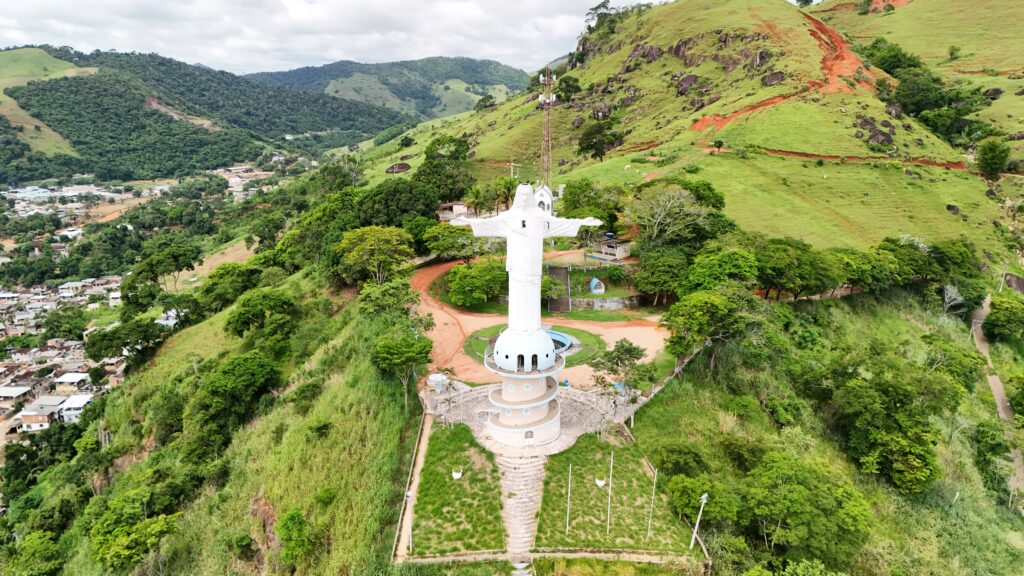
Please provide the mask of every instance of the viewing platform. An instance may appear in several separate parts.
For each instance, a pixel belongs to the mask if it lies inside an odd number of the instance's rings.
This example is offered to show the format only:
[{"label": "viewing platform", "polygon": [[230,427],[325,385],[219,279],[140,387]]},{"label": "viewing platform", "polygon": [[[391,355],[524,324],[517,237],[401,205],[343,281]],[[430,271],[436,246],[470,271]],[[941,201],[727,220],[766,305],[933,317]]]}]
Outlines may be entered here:
[{"label": "viewing platform", "polygon": [[556,354],[552,366],[544,369],[533,370],[523,363],[524,369],[520,370],[512,371],[502,368],[495,362],[494,353],[490,351],[485,358],[484,364],[487,369],[503,378],[516,379],[535,379],[547,376],[550,377],[564,369],[565,365],[565,359],[560,354]]},{"label": "viewing platform", "polygon": [[499,387],[494,389],[489,392],[488,397],[489,402],[498,408],[506,409],[509,408],[514,409],[529,408],[537,406],[541,406],[555,399],[558,393],[558,382],[552,377],[546,377],[545,390],[542,395],[523,401],[510,401],[503,398],[503,388]]}]

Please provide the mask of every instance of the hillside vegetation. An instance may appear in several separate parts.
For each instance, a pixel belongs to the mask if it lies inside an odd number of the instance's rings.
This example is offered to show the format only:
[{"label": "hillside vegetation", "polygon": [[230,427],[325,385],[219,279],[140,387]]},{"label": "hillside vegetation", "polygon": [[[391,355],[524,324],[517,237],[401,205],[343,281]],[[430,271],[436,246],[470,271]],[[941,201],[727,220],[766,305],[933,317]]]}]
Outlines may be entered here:
[{"label": "hillside vegetation", "polygon": [[[0,166],[4,180],[15,182],[50,177],[66,177],[76,172],[95,172],[101,179],[140,179],[180,175],[254,158],[271,145],[289,146],[283,135],[328,134],[333,145],[357,142],[406,119],[387,107],[263,85],[234,75],[187,64],[153,54],[105,52],[81,53],[68,48],[40,47],[0,52],[11,68],[0,67],[5,74],[0,111],[14,128],[0,127],[0,136],[6,144],[1,154],[13,160]],[[32,150],[57,156],[31,154],[10,140],[15,136],[32,146]]]},{"label": "hillside vegetation", "polygon": [[488,94],[499,97],[510,92],[519,92],[527,87],[529,77],[525,72],[493,61],[468,58],[432,57],[418,60],[371,64],[346,61],[279,72],[262,72],[247,76],[258,82],[311,92],[324,92],[330,95],[383,106],[408,114],[429,118],[445,116],[471,110],[479,98]]},{"label": "hillside vegetation", "polygon": [[[908,233],[932,240],[966,235],[989,250],[1003,249],[988,229],[1001,212],[997,203],[985,198],[986,183],[968,174],[969,162],[965,154],[911,115],[892,116],[874,87],[877,80],[892,80],[885,71],[866,65],[841,34],[786,2],[711,1],[697,0],[611,13],[583,37],[562,76],[577,79],[581,91],[567,96],[551,111],[555,186],[583,178],[633,187],[656,178],[696,172],[726,195],[726,213],[749,230],[802,236],[818,245],[866,246],[886,236]],[[537,177],[543,114],[536,106],[536,87],[527,97],[516,97],[494,109],[464,114],[411,130],[405,143],[399,138],[364,153],[371,182],[383,178],[385,169],[402,161],[417,170],[425,145],[442,134],[465,138],[470,146],[470,166],[482,186],[508,172],[507,163],[514,159],[524,180]],[[614,134],[601,159],[581,150],[578,143],[589,128]]]}]

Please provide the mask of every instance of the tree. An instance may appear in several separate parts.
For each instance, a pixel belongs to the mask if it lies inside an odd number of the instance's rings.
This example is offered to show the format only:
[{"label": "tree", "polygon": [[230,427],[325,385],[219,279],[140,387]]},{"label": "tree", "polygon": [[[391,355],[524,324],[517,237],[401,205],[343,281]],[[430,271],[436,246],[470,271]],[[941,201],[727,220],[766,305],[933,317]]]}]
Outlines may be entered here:
[{"label": "tree", "polygon": [[1019,297],[1011,295],[997,295],[992,299],[990,312],[983,324],[983,329],[987,335],[993,338],[1010,340],[1024,338],[1024,301]]},{"label": "tree", "polygon": [[611,120],[602,120],[590,124],[583,130],[578,143],[578,155],[588,155],[592,158],[596,158],[602,161],[607,151],[621,144],[623,139],[621,134],[613,130],[614,124]]},{"label": "tree", "polygon": [[591,360],[590,364],[594,371],[593,380],[599,386],[612,386],[619,383],[629,388],[633,387],[632,377],[636,371],[640,361],[645,355],[645,350],[626,339],[619,339],[613,348],[602,353]]},{"label": "tree", "polygon": [[699,204],[689,191],[674,188],[667,190],[646,189],[629,207],[627,214],[629,222],[638,226],[638,237],[645,246],[653,247],[664,244],[684,244],[700,236],[701,229],[709,220],[710,210]]},{"label": "tree", "polygon": [[978,147],[977,160],[977,166],[980,173],[989,181],[995,181],[999,179],[1001,173],[1005,170],[1011,150],[1009,146],[1005,141],[998,139],[990,139],[985,141]]},{"label": "tree", "polygon": [[360,291],[358,298],[361,307],[367,314],[376,316],[401,311],[408,313],[409,309],[419,301],[419,295],[411,289],[408,281],[403,278],[389,280],[383,284],[366,284]]},{"label": "tree", "polygon": [[433,193],[436,198],[446,202],[461,199],[474,184],[474,179],[470,171],[467,156],[469,149],[468,143],[464,140],[450,136],[443,136],[431,141],[424,151],[424,161],[412,177],[412,181]]},{"label": "tree", "polygon": [[490,259],[480,263],[456,266],[446,276],[448,295],[451,302],[457,306],[471,307],[481,304],[502,293],[506,280],[506,272],[501,261],[496,259]]},{"label": "tree", "polygon": [[870,508],[861,493],[848,482],[832,473],[824,461],[805,461],[790,452],[768,452],[748,476],[749,485],[744,498],[744,510],[740,513],[747,525],[761,535],[767,550],[790,561],[817,559],[832,565],[844,564],[857,553],[867,539],[871,520]]},{"label": "tree", "polygon": [[440,223],[427,230],[423,238],[426,246],[432,254],[444,260],[462,259],[465,264],[483,251],[482,239],[474,236],[470,229],[460,226],[454,226],[444,223]]},{"label": "tree", "polygon": [[713,347],[711,366],[713,371],[720,344],[744,335],[757,320],[751,312],[754,299],[742,285],[726,284],[713,289],[696,291],[683,295],[661,319],[661,324],[673,333],[668,340],[666,349],[678,358],[677,370],[684,366],[687,361],[706,347]]},{"label": "tree", "polygon": [[170,515],[161,514],[153,516],[148,515],[151,493],[149,488],[143,487],[125,491],[112,497],[106,504],[102,513],[94,522],[89,533],[89,539],[94,557],[106,567],[121,572],[126,571],[139,562],[149,550],[156,546],[164,536],[176,530],[179,513]]},{"label": "tree", "polygon": [[238,299],[225,324],[225,332],[240,337],[249,331],[262,329],[271,316],[277,314],[291,316],[295,314],[297,305],[294,297],[283,290],[271,288],[259,288],[248,291]]},{"label": "tree", "polygon": [[149,357],[156,349],[162,341],[165,334],[165,328],[148,318],[138,318],[125,323],[92,333],[87,340],[85,346],[86,356],[95,361],[100,361],[105,358],[121,356],[123,352],[127,352],[130,364],[134,365]]},{"label": "tree", "polygon": [[519,182],[514,178],[510,176],[501,176],[495,180],[493,186],[496,196],[496,201],[505,205],[506,209],[510,207],[513,200]]},{"label": "tree", "polygon": [[709,497],[704,509],[701,521],[713,526],[731,525],[735,520],[742,504],[736,487],[727,486],[706,472],[692,477],[682,474],[672,475],[667,484],[670,505],[676,513],[694,522],[699,512],[701,495],[707,493]]},{"label": "tree", "polygon": [[313,529],[309,522],[298,508],[292,508],[282,516],[273,528],[281,542],[281,561],[288,566],[298,566],[314,551]]},{"label": "tree", "polygon": [[404,178],[390,178],[365,193],[355,204],[355,210],[363,226],[382,226],[401,227],[405,221],[420,216],[436,220],[436,214],[439,204],[438,197],[434,190],[427,186]]},{"label": "tree", "polygon": [[687,266],[687,257],[681,250],[668,248],[645,251],[640,255],[638,268],[633,275],[633,283],[640,292],[654,295],[653,305],[658,307],[659,299],[666,298],[670,294],[676,292],[686,272]]},{"label": "tree", "polygon": [[554,91],[559,101],[566,102],[570,101],[575,94],[579,93],[582,89],[577,78],[569,75],[562,75],[558,80],[557,85]]},{"label": "tree", "polygon": [[396,377],[401,381],[403,388],[405,410],[408,411],[408,392],[410,376],[415,376],[416,367],[429,362],[432,345],[431,340],[420,334],[411,332],[403,332],[382,337],[377,341],[372,354],[372,360],[374,364],[380,371]]},{"label": "tree", "polygon": [[88,322],[85,317],[84,308],[77,306],[61,306],[47,315],[44,324],[46,338],[61,338],[69,340],[82,340],[84,331]]},{"label": "tree", "polygon": [[353,230],[345,233],[335,249],[340,256],[345,268],[342,275],[351,281],[372,280],[378,284],[383,284],[415,255],[412,248],[413,239],[409,233],[398,228],[375,226],[369,226]]},{"label": "tree", "polygon": [[718,138],[713,141],[713,145],[716,149],[716,150],[720,151],[722,147],[724,147],[725,143],[723,139]]},{"label": "tree", "polygon": [[34,531],[23,536],[16,544],[14,558],[8,559],[6,564],[0,573],[4,576],[55,576],[60,573],[63,563],[59,546],[54,541],[53,533],[45,531]]},{"label": "tree", "polygon": [[399,144],[400,148],[404,149],[409,147],[415,144],[415,140],[409,135],[405,135],[400,139]]},{"label": "tree", "polygon": [[474,106],[474,110],[478,112],[491,108],[495,107],[496,101],[493,95],[487,94],[482,97],[478,100]]},{"label": "tree", "polygon": [[185,461],[191,463],[202,463],[212,459],[230,444],[233,432],[252,417],[262,396],[278,387],[281,381],[277,364],[262,353],[254,350],[226,361],[213,372],[201,380],[197,391],[192,394],[185,407],[183,415],[182,456]]},{"label": "tree", "polygon": [[698,255],[689,268],[685,269],[684,277],[678,288],[680,296],[693,291],[712,289],[730,282],[736,282],[742,284],[752,283],[757,275],[757,261],[751,253],[742,249],[731,248],[717,251],[704,250]]},{"label": "tree", "polygon": [[928,70],[920,68],[902,69],[895,75],[900,81],[894,93],[894,99],[902,105],[905,112],[913,116],[925,111],[942,107],[945,102],[941,81]]},{"label": "tree", "polygon": [[217,312],[232,304],[242,294],[258,285],[261,272],[259,268],[244,264],[228,262],[220,265],[205,279],[199,288],[198,295],[204,306],[213,312]]}]

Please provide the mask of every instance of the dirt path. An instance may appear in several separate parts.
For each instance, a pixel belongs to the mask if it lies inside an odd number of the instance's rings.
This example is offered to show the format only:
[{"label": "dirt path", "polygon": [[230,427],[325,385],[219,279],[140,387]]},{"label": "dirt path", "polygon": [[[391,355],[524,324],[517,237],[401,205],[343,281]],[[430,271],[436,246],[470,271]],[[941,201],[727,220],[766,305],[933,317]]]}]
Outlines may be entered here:
[{"label": "dirt path", "polygon": [[912,164],[961,170],[967,170],[968,166],[966,162],[961,161],[955,162],[944,162],[925,159],[921,158],[903,159],[898,159],[883,157],[850,156],[828,155],[816,154],[783,150],[768,148],[760,148],[764,152],[772,155],[817,160],[817,159],[835,161],[863,162],[896,161],[906,164]]},{"label": "dirt path", "polygon": [[409,548],[409,539],[415,504],[415,496],[418,492],[418,488],[432,429],[433,416],[425,413],[423,424],[415,450],[416,455],[413,467],[408,493],[414,496],[404,500],[404,506],[399,527],[399,537],[395,552],[395,561],[403,561],[407,559]]},{"label": "dirt path", "polygon": [[[457,380],[477,384],[496,382],[496,377],[477,360],[464,353],[463,344],[469,335],[483,328],[505,323],[507,319],[504,315],[473,313],[448,306],[430,294],[430,284],[459,263],[447,262],[423,267],[416,271],[411,280],[412,289],[419,293],[421,299],[417,312],[433,314],[435,326],[428,334],[434,343],[431,371],[449,367]],[[646,360],[651,360],[662,351],[670,333],[652,320],[635,320],[615,322],[584,321],[552,316],[545,318],[545,322],[587,331],[602,337],[609,346],[624,338],[647,350]],[[585,388],[591,387],[593,372],[589,366],[583,365],[563,370],[562,377],[567,378],[574,387]],[[545,253],[545,258],[553,258],[564,254],[560,252]]]},{"label": "dirt path", "polygon": [[[852,76],[856,74],[857,69],[863,66],[862,62],[850,49],[848,44],[839,33],[807,13],[803,14],[811,26],[810,35],[817,41],[823,53],[820,67],[825,79],[810,81],[806,87],[791,93],[777,96],[756,103],[725,115],[717,115],[705,116],[692,124],[691,129],[702,132],[710,127],[720,129],[739,117],[746,116],[803,95],[812,90],[816,90],[826,94],[838,92],[854,93],[854,89],[843,80],[842,76]],[[870,82],[858,81],[860,85],[871,91],[875,90]]]},{"label": "dirt path", "polygon": [[[989,370],[987,380],[996,404],[997,412],[1001,420],[1007,423],[1012,423],[1013,413],[1001,379],[994,367],[989,352],[989,341],[981,328],[982,324],[990,312],[991,294],[985,300],[981,308],[972,313],[972,330],[976,347],[986,359]],[[1019,448],[1014,448],[1010,450],[1014,471],[1014,475],[1010,482],[1019,490],[1024,489],[1024,458]]]}]

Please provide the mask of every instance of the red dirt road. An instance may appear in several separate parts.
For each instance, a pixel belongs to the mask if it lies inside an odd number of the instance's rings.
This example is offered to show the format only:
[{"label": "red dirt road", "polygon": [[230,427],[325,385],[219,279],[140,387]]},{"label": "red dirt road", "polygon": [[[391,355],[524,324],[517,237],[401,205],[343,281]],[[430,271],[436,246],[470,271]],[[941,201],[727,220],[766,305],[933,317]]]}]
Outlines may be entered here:
[{"label": "red dirt road", "polygon": [[[420,296],[420,303],[417,308],[418,313],[432,313],[436,326],[427,334],[434,343],[430,371],[446,368],[452,369],[456,380],[473,383],[485,383],[496,382],[497,378],[478,361],[464,353],[463,345],[467,337],[474,332],[483,328],[505,323],[507,319],[503,315],[467,312],[448,306],[430,294],[430,284],[458,263],[448,262],[423,267],[416,271],[411,280],[411,286]],[[581,329],[601,336],[609,346],[623,337],[647,350],[646,360],[652,360],[663,348],[669,332],[651,320],[637,320],[617,322],[601,322],[574,320],[551,316],[543,322]],[[564,370],[560,377],[567,378],[574,387],[586,389],[592,386],[593,371],[589,366],[581,365]],[[559,253],[550,253],[545,256],[555,256]]]},{"label": "red dirt road", "polygon": [[[823,52],[821,63],[824,80],[810,81],[807,86],[793,93],[776,96],[740,109],[727,115],[717,115],[705,116],[692,124],[691,129],[702,132],[711,126],[719,130],[736,119],[800,96],[812,90],[817,90],[826,94],[840,92],[853,93],[854,89],[842,80],[843,76],[854,76],[858,68],[862,67],[862,62],[850,49],[848,44],[839,33],[808,14],[803,14],[813,28],[808,32],[818,43]],[[858,83],[869,90],[874,90],[871,83],[862,81]]]}]

